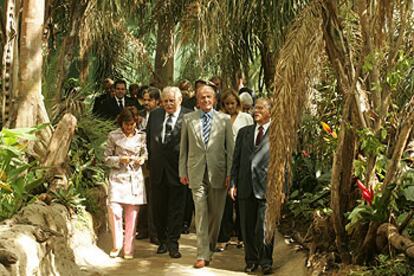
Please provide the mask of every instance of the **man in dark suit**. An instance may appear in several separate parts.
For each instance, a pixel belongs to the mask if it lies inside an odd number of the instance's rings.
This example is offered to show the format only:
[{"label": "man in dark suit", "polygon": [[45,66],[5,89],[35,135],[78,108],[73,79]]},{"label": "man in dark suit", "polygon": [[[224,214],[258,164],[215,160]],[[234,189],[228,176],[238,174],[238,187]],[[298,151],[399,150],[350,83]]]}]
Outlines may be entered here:
[{"label": "man in dark suit", "polygon": [[104,105],[105,109],[104,114],[108,119],[115,120],[118,115],[123,109],[124,107],[129,106],[133,106],[134,104],[133,100],[130,97],[126,96],[127,89],[127,85],[125,80],[119,79],[114,82],[114,89],[115,97],[111,97],[106,100]]},{"label": "man in dark suit", "polygon": [[96,97],[94,103],[92,113],[93,111],[93,114],[99,117],[104,119],[106,118],[105,113],[105,103],[108,99],[113,97],[113,85],[114,81],[110,78],[106,78],[105,80],[104,78],[103,84],[104,92],[100,95]]},{"label": "man in dark suit", "polygon": [[[152,205],[152,188],[150,184],[149,175],[150,175],[148,163],[146,163],[143,168],[143,172],[145,180],[145,184],[147,197],[147,205],[142,206],[140,209],[137,229],[138,231],[137,239],[145,239],[149,237],[151,243],[159,245],[156,228],[154,222],[154,217]],[[160,99],[160,94],[161,92],[158,88],[150,86],[145,88],[142,90],[143,106],[144,109],[140,111],[141,123],[140,121],[139,128],[145,132],[150,113],[154,110],[159,107]],[[159,172],[155,169],[154,173],[156,174]]]},{"label": "man in dark suit", "polygon": [[215,94],[215,86],[205,82],[196,92],[199,109],[184,116],[182,125],[181,138],[179,169],[180,180],[182,184],[187,185],[191,188],[195,207],[195,220],[197,239],[197,258],[194,264],[194,268],[203,268],[209,264],[216,245],[226,197],[226,190],[230,181],[231,166],[234,146],[234,142],[232,126],[229,115],[215,111],[213,107],[216,101]]},{"label": "man in dark suit", "polygon": [[269,138],[268,131],[270,123],[270,119],[271,103],[269,99],[262,98],[258,99],[255,107],[254,116],[255,124],[240,129],[237,136],[233,159],[231,187],[229,193],[233,200],[238,199],[239,205],[241,229],[245,245],[245,259],[246,263],[245,272],[253,272],[261,265],[263,274],[267,275],[272,273],[272,264],[273,240],[270,244],[266,244],[264,240],[264,221],[266,205],[266,196],[267,175],[269,159]]},{"label": "man in dark suit", "polygon": [[154,215],[154,219],[160,244],[157,251],[158,255],[168,251],[171,258],[181,258],[178,241],[182,230],[186,193],[186,187],[180,184],[178,170],[182,119],[184,114],[191,111],[181,107],[182,97],[181,92],[178,87],[165,87],[162,92],[161,99],[163,108],[159,108],[152,111],[149,116],[146,130],[147,132],[147,144],[149,156],[150,178],[152,193],[152,203]]},{"label": "man in dark suit", "polygon": [[141,129],[146,129],[146,127],[148,120],[150,112],[155,109],[159,107],[160,103],[160,98],[161,90],[156,87],[151,86],[149,87],[143,91],[143,108],[144,108],[140,113],[140,115],[143,119],[140,126]]}]

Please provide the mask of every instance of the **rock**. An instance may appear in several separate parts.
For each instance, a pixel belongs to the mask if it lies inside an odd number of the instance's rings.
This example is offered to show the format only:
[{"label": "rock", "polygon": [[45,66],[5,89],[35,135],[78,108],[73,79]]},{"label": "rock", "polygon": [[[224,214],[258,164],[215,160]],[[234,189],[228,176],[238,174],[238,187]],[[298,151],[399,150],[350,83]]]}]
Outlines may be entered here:
[{"label": "rock", "polygon": [[2,249],[0,249],[0,263],[4,265],[4,266],[8,266],[16,263],[18,259],[16,255],[13,253],[9,251]]}]

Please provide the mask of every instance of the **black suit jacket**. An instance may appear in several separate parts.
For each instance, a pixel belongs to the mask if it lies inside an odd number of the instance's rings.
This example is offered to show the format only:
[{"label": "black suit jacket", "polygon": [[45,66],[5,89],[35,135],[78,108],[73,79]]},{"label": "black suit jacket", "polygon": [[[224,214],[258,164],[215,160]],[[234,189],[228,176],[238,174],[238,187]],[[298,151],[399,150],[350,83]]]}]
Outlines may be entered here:
[{"label": "black suit jacket", "polygon": [[154,185],[160,185],[164,174],[167,178],[170,185],[180,185],[178,171],[179,158],[181,134],[181,130],[183,115],[192,111],[181,106],[181,110],[168,141],[164,145],[162,142],[163,123],[165,118],[165,110],[161,108],[156,109],[150,112],[146,129],[147,135],[147,144],[149,160],[151,184]]},{"label": "black suit jacket", "polygon": [[[108,97],[104,105],[105,107],[104,114],[106,118],[113,120],[115,120],[118,114],[122,111],[119,107],[118,102],[116,97],[110,97],[109,99]],[[125,99],[124,103],[124,107],[129,106],[134,106],[134,100],[127,96],[125,96],[124,99]]]},{"label": "black suit jacket", "polygon": [[246,199],[250,197],[252,193],[258,199],[265,199],[267,180],[267,175],[269,159],[269,141],[268,128],[261,142],[258,146],[254,146],[254,133],[256,124],[240,129],[237,136],[233,158],[232,171],[232,178],[231,185],[237,187],[237,195],[239,199]]}]

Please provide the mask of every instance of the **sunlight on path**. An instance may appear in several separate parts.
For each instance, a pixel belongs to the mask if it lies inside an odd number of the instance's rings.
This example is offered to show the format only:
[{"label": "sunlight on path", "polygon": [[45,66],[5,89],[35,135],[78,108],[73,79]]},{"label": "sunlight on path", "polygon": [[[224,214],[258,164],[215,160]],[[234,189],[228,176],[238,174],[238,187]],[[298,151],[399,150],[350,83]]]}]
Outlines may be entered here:
[{"label": "sunlight on path", "polygon": [[[244,251],[231,244],[224,252],[215,254],[210,266],[202,269],[194,269],[192,266],[195,260],[196,252],[196,235],[193,233],[188,235],[182,235],[180,250],[183,256],[181,259],[171,259],[168,254],[157,255],[155,252],[158,246],[150,244],[147,240],[135,240],[135,258],[132,260],[125,260],[122,258],[111,259],[111,265],[106,264],[102,264],[100,272],[92,275],[115,275],[119,276],[136,275],[198,275],[202,276],[219,275],[248,275],[242,271],[245,265],[244,260]],[[274,265],[275,271],[273,275],[299,276],[306,275],[305,262],[305,254],[302,252],[296,252],[292,245],[287,245],[282,236],[278,233],[274,254]],[[111,246],[110,234],[105,234],[100,237],[99,245],[105,252],[109,252]],[[262,275],[259,271],[256,275]]]}]

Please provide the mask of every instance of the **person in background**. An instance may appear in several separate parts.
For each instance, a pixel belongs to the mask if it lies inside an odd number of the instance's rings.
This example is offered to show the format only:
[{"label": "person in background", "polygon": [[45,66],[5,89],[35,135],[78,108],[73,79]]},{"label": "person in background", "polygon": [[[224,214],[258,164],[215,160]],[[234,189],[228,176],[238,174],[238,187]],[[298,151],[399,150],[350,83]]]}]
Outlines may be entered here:
[{"label": "person in background", "polygon": [[179,251],[179,240],[182,229],[186,194],[186,187],[180,183],[178,172],[178,167],[180,147],[180,136],[182,120],[185,113],[191,112],[189,110],[181,107],[182,97],[181,93],[178,87],[165,87],[162,92],[161,97],[163,108],[159,108],[151,112],[146,129],[147,135],[147,144],[149,156],[149,161],[151,188],[152,197],[151,201],[158,238],[160,244],[157,250],[157,254],[162,254],[168,251],[171,258],[180,258],[181,254]]},{"label": "person in background", "polygon": [[230,179],[231,166],[234,144],[233,132],[229,115],[214,111],[215,100],[215,86],[207,83],[200,86],[196,93],[199,110],[189,113],[185,115],[182,123],[179,166],[180,183],[187,185],[191,188],[195,207],[195,221],[197,240],[197,258],[193,268],[202,268],[209,265],[213,254],[215,250],[225,203],[227,189]]},{"label": "person in background", "polygon": [[193,97],[195,93],[194,92],[193,87],[190,81],[185,79],[179,82],[178,87],[180,90],[182,94],[183,102],[184,102]]},{"label": "person in background", "polygon": [[253,105],[255,105],[256,100],[256,96],[255,92],[251,89],[247,87],[243,87],[239,90],[238,94],[241,95],[243,93],[248,93],[251,97],[253,101]]},{"label": "person in background", "polygon": [[125,80],[119,79],[115,81],[113,86],[115,90],[115,96],[107,99],[104,104],[105,108],[105,115],[108,119],[115,120],[120,112],[127,106],[135,105],[133,101],[130,97],[126,96],[127,89],[127,85]]},{"label": "person in background", "polygon": [[259,98],[256,103],[254,114],[254,118],[255,124],[240,129],[236,138],[231,177],[231,185],[229,193],[233,200],[238,200],[239,204],[241,228],[245,246],[245,272],[254,272],[260,264],[264,275],[272,274],[272,265],[273,241],[269,243],[265,243],[265,220],[267,176],[270,152],[269,147],[269,132],[271,113],[271,101],[266,98]]},{"label": "person in background", "polygon": [[129,93],[130,97],[134,103],[134,105],[138,110],[142,110],[143,108],[143,107],[140,102],[139,97],[140,87],[138,84],[134,83],[129,86]]},{"label": "person in background", "polygon": [[[159,241],[157,237],[157,232],[156,227],[154,221],[154,215],[152,205],[154,204],[148,204],[142,208],[139,215],[138,234],[136,237],[138,239],[144,239],[149,238],[151,243],[159,245]],[[143,104],[144,110],[140,111],[141,122],[139,126],[140,130],[146,131],[147,122],[151,111],[155,110],[159,106],[160,102],[160,90],[155,87],[148,87],[148,89],[143,90]],[[152,195],[152,191],[150,183],[150,173],[148,163],[144,167],[144,172],[145,184],[147,191],[147,201],[151,203]]]},{"label": "person in background", "polygon": [[113,97],[114,95],[114,91],[112,88],[114,81],[109,78],[105,78],[103,82],[103,86],[104,90],[102,94],[96,97],[94,103],[92,111],[94,115],[104,119],[106,119],[105,112],[105,103],[108,99]]},{"label": "person in background", "polygon": [[239,95],[241,105],[241,109],[243,113],[244,112],[253,115],[253,99],[251,96],[248,92],[244,92]]},{"label": "person in background", "polygon": [[[108,215],[110,228],[112,235],[113,248],[110,252],[110,257],[117,257],[123,248],[123,255],[125,259],[132,259],[134,251],[133,242],[134,241],[136,220],[139,210],[139,206],[146,204],[146,194],[143,175],[141,167],[147,159],[146,138],[145,133],[136,129],[136,118],[129,108],[124,108],[118,116],[117,121],[119,128],[109,133],[106,146],[104,153],[104,158],[105,164],[111,168],[109,176],[108,209]],[[123,228],[123,218],[125,218],[125,225]],[[123,232],[125,228],[125,237]]]},{"label": "person in background", "polygon": [[[238,238],[238,246],[241,247],[242,245],[242,238],[240,226],[240,221],[238,203],[233,201],[229,195],[228,195],[226,199],[226,203],[221,223],[220,232],[218,239],[218,245],[216,251],[220,252],[224,250],[230,240],[232,233],[234,232]],[[222,95],[221,100],[223,108],[223,111],[231,116],[232,127],[233,131],[234,139],[236,139],[239,129],[249,125],[253,125],[253,119],[251,115],[243,112],[241,112],[241,103],[239,98],[236,92],[230,89],[225,91]],[[234,211],[235,209],[236,218],[234,221],[233,217]]]},{"label": "person in background", "polygon": [[[192,94],[194,95],[182,102],[184,103],[181,105],[191,110],[197,110],[197,101],[196,94]],[[199,88],[207,83],[206,81],[199,79],[195,81],[194,88],[196,92]],[[214,85],[213,83],[212,85]]]},{"label": "person in background", "polygon": [[140,115],[144,118],[141,125],[141,129],[146,129],[146,127],[148,120],[150,112],[160,106],[160,96],[161,92],[158,88],[154,87],[150,87],[146,90],[144,90],[143,95],[143,104],[144,110],[142,110]]}]

